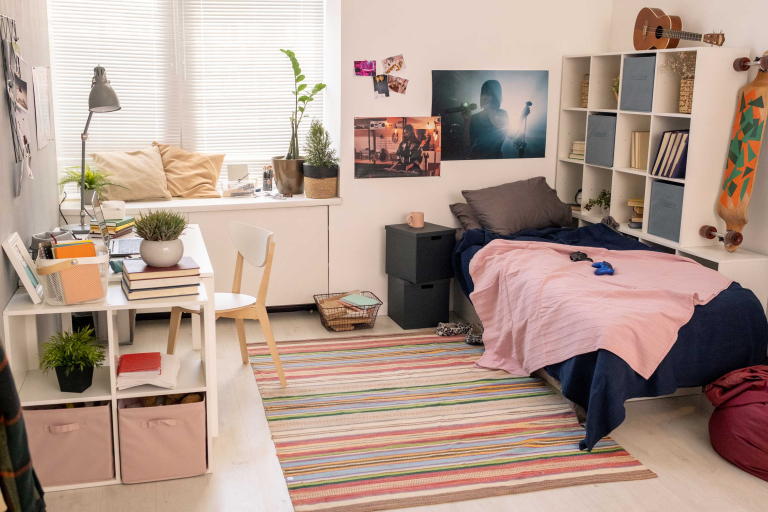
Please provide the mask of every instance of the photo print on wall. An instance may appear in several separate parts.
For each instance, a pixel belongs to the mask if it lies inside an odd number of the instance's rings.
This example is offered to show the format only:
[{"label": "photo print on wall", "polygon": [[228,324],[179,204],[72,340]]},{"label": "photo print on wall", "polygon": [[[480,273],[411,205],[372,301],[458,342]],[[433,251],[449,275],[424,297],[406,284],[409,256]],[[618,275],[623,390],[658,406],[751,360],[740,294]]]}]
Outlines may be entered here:
[{"label": "photo print on wall", "polygon": [[441,140],[442,132],[441,117],[362,117],[354,119],[355,178],[421,177],[432,176],[440,176],[441,156]]},{"label": "photo print on wall", "polygon": [[373,76],[373,80],[374,98],[376,99],[389,97],[389,93],[388,80],[387,75],[382,74]]},{"label": "photo print on wall", "polygon": [[434,70],[432,74],[432,116],[443,116],[443,139],[442,156],[444,160],[465,160],[539,158],[545,157],[548,86],[548,71],[454,71]]},{"label": "photo print on wall", "polygon": [[354,70],[356,76],[376,76],[376,60],[364,60],[362,61],[354,61]]},{"label": "photo print on wall", "polygon": [[383,71],[385,74],[389,74],[393,72],[397,72],[405,68],[404,58],[402,54],[386,58],[382,60],[383,66]]}]

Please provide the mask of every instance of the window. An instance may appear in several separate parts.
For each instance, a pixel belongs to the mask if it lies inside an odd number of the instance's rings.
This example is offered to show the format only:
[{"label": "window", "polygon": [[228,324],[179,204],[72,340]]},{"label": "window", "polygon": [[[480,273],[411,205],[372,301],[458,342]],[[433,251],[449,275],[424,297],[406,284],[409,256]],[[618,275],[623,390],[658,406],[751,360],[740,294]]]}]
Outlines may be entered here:
[{"label": "window", "polygon": [[[220,181],[226,181],[226,163],[247,163],[253,176],[274,156],[286,153],[290,137],[289,116],[293,108],[293,75],[289,60],[278,49],[287,47],[295,51],[310,87],[323,79],[324,1],[316,0],[49,0],[58,157],[60,168],[80,164],[81,134],[86,121],[90,80],[95,66],[102,65],[121,102],[122,111],[93,115],[86,152],[141,149],[155,141],[174,144],[190,151],[227,154]],[[322,93],[307,110],[307,116],[322,119]],[[304,134],[310,124],[301,123]]]}]

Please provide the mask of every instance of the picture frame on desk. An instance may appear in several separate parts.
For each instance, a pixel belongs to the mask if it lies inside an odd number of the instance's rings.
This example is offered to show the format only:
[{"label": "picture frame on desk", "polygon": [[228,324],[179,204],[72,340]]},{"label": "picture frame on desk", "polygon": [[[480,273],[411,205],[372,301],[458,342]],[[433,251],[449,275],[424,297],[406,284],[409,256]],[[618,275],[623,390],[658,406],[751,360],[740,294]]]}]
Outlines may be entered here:
[{"label": "picture frame on desk", "polygon": [[43,296],[43,287],[37,275],[34,263],[17,232],[13,232],[1,245],[10,260],[18,276],[34,304],[38,304],[42,302]]}]

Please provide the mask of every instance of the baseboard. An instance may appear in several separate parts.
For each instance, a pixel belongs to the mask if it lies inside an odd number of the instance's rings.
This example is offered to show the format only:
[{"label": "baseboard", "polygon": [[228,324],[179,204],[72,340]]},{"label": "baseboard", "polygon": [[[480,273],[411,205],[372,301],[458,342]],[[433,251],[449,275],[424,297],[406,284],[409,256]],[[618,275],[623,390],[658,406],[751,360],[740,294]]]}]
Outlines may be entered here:
[{"label": "baseboard", "polygon": [[[290,305],[280,306],[268,306],[267,311],[269,314],[276,313],[295,312],[300,311],[316,311],[318,306],[314,303],[309,304]],[[136,315],[136,320],[170,320],[170,311],[154,311],[156,312],[141,313]],[[185,313],[181,318],[189,318],[191,314]]]}]

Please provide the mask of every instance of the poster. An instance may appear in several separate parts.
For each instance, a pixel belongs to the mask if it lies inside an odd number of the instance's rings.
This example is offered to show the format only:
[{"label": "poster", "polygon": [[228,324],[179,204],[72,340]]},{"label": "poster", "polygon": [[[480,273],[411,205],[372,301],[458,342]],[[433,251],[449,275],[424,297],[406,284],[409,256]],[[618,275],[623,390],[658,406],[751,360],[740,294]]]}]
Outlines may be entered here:
[{"label": "poster", "polygon": [[49,75],[47,67],[33,67],[32,71],[35,112],[36,130],[38,149],[41,149],[47,145],[49,141],[53,139],[53,132],[51,116],[51,100],[49,84]]}]

